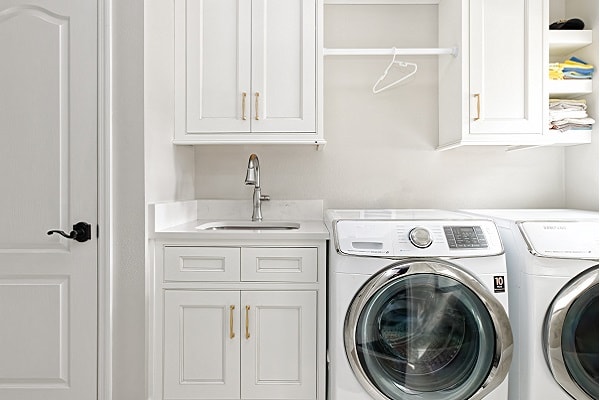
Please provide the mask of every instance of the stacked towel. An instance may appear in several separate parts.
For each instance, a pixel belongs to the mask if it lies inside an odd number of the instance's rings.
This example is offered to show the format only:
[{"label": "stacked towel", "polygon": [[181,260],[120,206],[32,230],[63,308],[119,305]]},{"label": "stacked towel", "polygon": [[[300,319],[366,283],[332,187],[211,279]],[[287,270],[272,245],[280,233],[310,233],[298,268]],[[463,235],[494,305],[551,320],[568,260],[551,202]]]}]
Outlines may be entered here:
[{"label": "stacked towel", "polygon": [[587,115],[587,105],[585,99],[550,99],[549,104],[549,110],[550,130],[559,130],[563,132],[570,130],[590,130],[595,121]]},{"label": "stacked towel", "polygon": [[591,79],[594,71],[594,66],[589,64],[582,60],[576,57],[572,57],[562,63],[549,63],[549,77],[554,80],[571,79]]}]

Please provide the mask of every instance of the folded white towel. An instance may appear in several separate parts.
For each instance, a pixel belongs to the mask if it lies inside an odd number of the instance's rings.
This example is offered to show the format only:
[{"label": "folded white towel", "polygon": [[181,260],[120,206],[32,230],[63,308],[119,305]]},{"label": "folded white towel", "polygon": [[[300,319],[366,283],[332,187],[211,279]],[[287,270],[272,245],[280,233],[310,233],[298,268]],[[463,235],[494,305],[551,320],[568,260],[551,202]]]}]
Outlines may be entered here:
[{"label": "folded white towel", "polygon": [[550,110],[549,117],[550,121],[555,121],[565,119],[584,118],[588,117],[587,111],[583,110]]},{"label": "folded white towel", "polygon": [[560,120],[554,121],[552,121],[552,125],[560,126],[562,125],[573,124],[586,125],[590,125],[595,123],[594,119],[587,117],[589,118],[568,118]]}]

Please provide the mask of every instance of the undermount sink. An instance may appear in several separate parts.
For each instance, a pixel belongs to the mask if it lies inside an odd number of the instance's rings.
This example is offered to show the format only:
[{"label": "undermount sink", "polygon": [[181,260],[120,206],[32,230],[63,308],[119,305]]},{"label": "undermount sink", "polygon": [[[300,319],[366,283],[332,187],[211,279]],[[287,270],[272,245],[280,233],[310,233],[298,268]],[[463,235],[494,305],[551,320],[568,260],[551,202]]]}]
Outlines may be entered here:
[{"label": "undermount sink", "polygon": [[195,228],[199,230],[292,230],[300,228],[300,224],[296,222],[286,221],[249,221],[241,220],[239,221],[218,221],[203,223]]}]

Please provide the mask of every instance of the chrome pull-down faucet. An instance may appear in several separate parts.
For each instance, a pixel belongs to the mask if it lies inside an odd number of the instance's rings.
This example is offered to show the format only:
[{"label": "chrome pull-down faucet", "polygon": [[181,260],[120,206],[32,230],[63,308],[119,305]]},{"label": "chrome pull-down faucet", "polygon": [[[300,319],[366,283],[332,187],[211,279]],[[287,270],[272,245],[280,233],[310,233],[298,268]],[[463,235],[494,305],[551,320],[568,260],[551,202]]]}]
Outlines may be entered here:
[{"label": "chrome pull-down faucet", "polygon": [[251,154],[249,158],[246,177],[245,182],[246,185],[254,185],[253,200],[253,208],[252,221],[261,221],[263,217],[262,218],[262,214],[261,207],[262,201],[269,201],[270,197],[267,195],[262,195],[260,185],[260,175],[259,160],[257,154]]}]

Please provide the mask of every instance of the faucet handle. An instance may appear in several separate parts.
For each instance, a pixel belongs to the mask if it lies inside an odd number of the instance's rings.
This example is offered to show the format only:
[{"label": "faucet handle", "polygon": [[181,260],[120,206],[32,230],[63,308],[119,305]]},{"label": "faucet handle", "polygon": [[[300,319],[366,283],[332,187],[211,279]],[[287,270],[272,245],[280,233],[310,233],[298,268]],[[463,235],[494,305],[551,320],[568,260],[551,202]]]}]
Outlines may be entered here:
[{"label": "faucet handle", "polygon": [[265,195],[261,194],[260,199],[262,201],[270,201],[270,197],[269,195]]}]

